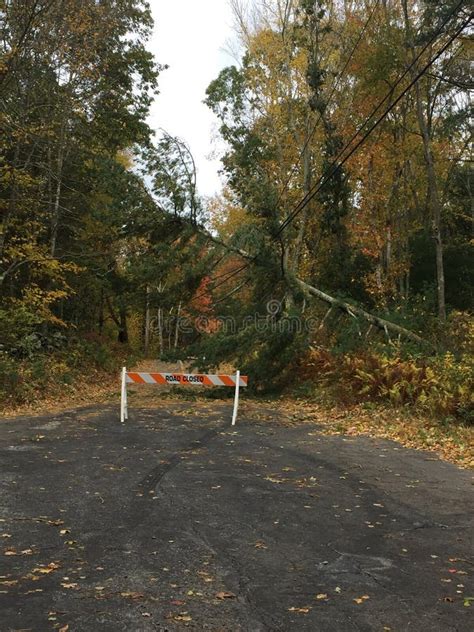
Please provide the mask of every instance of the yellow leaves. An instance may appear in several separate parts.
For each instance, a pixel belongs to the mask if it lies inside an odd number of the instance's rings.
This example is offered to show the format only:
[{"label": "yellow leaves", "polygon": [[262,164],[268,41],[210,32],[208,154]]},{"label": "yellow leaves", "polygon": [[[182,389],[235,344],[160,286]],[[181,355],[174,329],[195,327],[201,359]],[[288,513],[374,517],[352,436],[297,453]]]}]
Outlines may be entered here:
[{"label": "yellow leaves", "polygon": [[184,611],[177,614],[171,613],[169,613],[165,615],[165,619],[172,620],[180,622],[188,622],[192,621],[192,618],[187,611]]},{"label": "yellow leaves", "polygon": [[1,579],[3,580],[0,580],[0,585],[6,587],[10,587],[18,584],[18,580],[10,580],[4,579],[6,580]]},{"label": "yellow leaves", "polygon": [[280,484],[284,483],[286,481],[283,479],[279,479],[272,476],[267,476],[263,479],[273,483]]},{"label": "yellow leaves", "polygon": [[317,600],[326,600],[328,599],[328,595],[325,593],[320,593],[315,596],[316,601]]},{"label": "yellow leaves", "polygon": [[307,606],[309,607],[289,607],[288,610],[290,612],[298,614],[307,614],[310,612],[311,608],[311,607]]},{"label": "yellow leaves", "polygon": [[120,596],[126,599],[135,600],[139,600],[144,598],[146,596],[142,593],[138,592],[131,591],[133,592],[122,592],[121,591]]},{"label": "yellow leaves", "polygon": [[133,154],[127,149],[118,151],[115,157],[116,162],[125,168],[125,169],[130,170],[133,168],[134,161]]},{"label": "yellow leaves", "polygon": [[184,614],[176,615],[172,618],[177,621],[189,622],[192,621],[192,617],[188,614],[186,613],[182,613]]},{"label": "yellow leaves", "polygon": [[17,549],[9,548],[11,549],[7,549],[4,553],[5,556],[12,556],[29,555],[33,555],[34,551],[30,548],[22,550],[19,552],[15,550]]},{"label": "yellow leaves", "polygon": [[42,566],[34,568],[32,571],[33,574],[46,575],[50,574],[51,573],[60,568],[59,564],[54,562],[50,562],[47,566]]},{"label": "yellow leaves", "polygon": [[362,604],[370,598],[368,595],[364,595],[359,598],[355,598],[353,599],[354,603],[358,604],[358,605]]},{"label": "yellow leaves", "polygon": [[68,589],[78,590],[79,588],[77,583],[73,582],[62,582],[61,585],[63,588]]},{"label": "yellow leaves", "polygon": [[214,580],[214,578],[210,576],[210,575],[208,572],[204,571],[197,571],[197,575],[205,582],[208,583],[212,583]]}]

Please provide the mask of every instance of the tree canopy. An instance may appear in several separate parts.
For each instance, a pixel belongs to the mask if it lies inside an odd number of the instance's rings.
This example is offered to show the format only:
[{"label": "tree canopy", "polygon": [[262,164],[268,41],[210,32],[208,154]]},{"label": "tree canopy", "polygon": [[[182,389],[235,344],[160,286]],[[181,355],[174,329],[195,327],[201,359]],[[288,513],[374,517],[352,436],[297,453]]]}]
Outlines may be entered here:
[{"label": "tree canopy", "polygon": [[470,321],[474,293],[473,214],[471,182],[469,107],[470,14],[467,2],[422,0],[258,0],[232,3],[240,52],[237,63],[221,71],[202,96],[219,121],[219,131],[226,148],[222,157],[223,191],[210,200],[201,199],[193,155],[186,141],[149,127],[148,116],[164,68],[146,49],[153,27],[149,5],[144,0],[20,0],[0,1],[0,354],[5,364],[67,347],[73,339],[117,340],[147,354],[202,357],[208,366],[234,361],[253,373],[256,385],[276,387],[285,381],[287,370],[314,349],[351,353],[363,349],[428,357],[434,353],[467,351],[451,332]]}]

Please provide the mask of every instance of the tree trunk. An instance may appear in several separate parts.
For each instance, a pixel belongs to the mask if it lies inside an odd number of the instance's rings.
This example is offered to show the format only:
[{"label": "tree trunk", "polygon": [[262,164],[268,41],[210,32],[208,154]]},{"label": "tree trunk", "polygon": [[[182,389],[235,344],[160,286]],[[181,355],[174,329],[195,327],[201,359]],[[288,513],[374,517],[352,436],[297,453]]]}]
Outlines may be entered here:
[{"label": "tree trunk", "polygon": [[12,163],[12,168],[13,176],[10,195],[7,210],[0,225],[0,258],[2,257],[6,238],[7,226],[16,209],[18,194],[18,187],[16,173],[19,165],[20,147],[20,141],[17,140],[15,147]]},{"label": "tree trunk", "polygon": [[162,356],[163,352],[163,318],[162,307],[158,308],[158,328],[159,350],[159,355]]},{"label": "tree trunk", "polygon": [[345,313],[353,317],[358,317],[362,318],[371,324],[386,332],[387,336],[389,331],[393,333],[407,338],[417,343],[427,345],[426,341],[416,334],[396,324],[376,316],[358,307],[333,297],[310,285],[299,279],[295,279],[296,283],[306,294],[310,294]]},{"label": "tree trunk", "polygon": [[126,308],[123,306],[120,307],[119,314],[119,318],[115,313],[109,296],[105,296],[106,302],[111,317],[118,329],[118,341],[121,343],[128,343],[129,340],[127,324]]},{"label": "tree trunk", "polygon": [[119,324],[118,340],[120,343],[127,344],[129,341],[126,310],[125,307],[121,307],[119,314],[120,315]]},{"label": "tree trunk", "polygon": [[177,314],[175,331],[174,348],[176,350],[178,346],[179,334],[180,318],[181,306],[181,302],[180,302],[177,309]]},{"label": "tree trunk", "polygon": [[[435,166],[435,160],[432,149],[431,126],[428,114],[424,114],[420,86],[419,82],[415,82],[415,89],[416,109],[419,129],[422,137],[424,154],[428,185],[428,201],[431,217],[433,238],[435,243],[438,316],[442,321],[446,321],[445,286],[443,241],[442,238],[442,211]],[[413,62],[416,56],[409,18],[407,0],[402,0],[405,22],[406,40]],[[429,92],[427,98],[426,111],[430,112],[432,107]],[[412,78],[417,75],[417,67],[412,67]]]},{"label": "tree trunk", "polygon": [[[306,294],[312,295],[329,304],[352,316],[359,316],[384,331],[391,331],[396,334],[423,345],[432,347],[432,345],[413,332],[389,321],[380,318],[358,307],[344,301],[339,300],[312,286],[293,275],[289,274],[285,272],[286,279],[288,284],[296,285]],[[210,240],[229,249],[229,251],[237,253],[244,259],[257,265],[263,265],[259,262],[257,257],[251,255],[244,250],[233,246],[228,246],[225,242],[218,240],[204,229],[200,229],[200,233]]]},{"label": "tree trunk", "polygon": [[104,324],[104,292],[103,288],[101,288],[100,299],[99,311],[98,326],[99,332],[102,336]]},{"label": "tree trunk", "polygon": [[54,257],[56,251],[57,237],[59,224],[61,192],[62,186],[62,174],[64,161],[65,139],[65,120],[63,119],[61,126],[58,150],[56,174],[56,185],[54,197],[54,205],[52,210],[50,248],[51,256]]},{"label": "tree trunk", "polygon": [[147,359],[149,352],[150,334],[150,306],[149,302],[150,288],[147,284],[146,290],[145,319],[144,344],[144,354]]},{"label": "tree trunk", "polygon": [[[312,160],[310,142],[310,136],[314,130],[310,129],[310,122],[311,118],[308,114],[306,125],[307,129],[306,131],[305,146],[303,154],[303,159],[304,195],[306,196],[311,191],[312,175],[311,171],[312,167]],[[300,262],[302,250],[302,246],[305,234],[307,221],[310,209],[311,203],[307,203],[303,209],[295,247],[295,251],[293,265],[292,267],[295,273],[298,270]]]}]

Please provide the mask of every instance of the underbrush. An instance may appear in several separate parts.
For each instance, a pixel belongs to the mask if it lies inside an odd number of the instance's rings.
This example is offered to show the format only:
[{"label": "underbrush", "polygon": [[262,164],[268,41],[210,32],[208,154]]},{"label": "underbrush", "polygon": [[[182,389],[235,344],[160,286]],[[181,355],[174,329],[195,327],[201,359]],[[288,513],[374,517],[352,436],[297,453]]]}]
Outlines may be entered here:
[{"label": "underbrush", "polygon": [[347,404],[357,404],[374,402],[387,403],[396,407],[406,406],[444,421],[455,420],[467,424],[474,424],[474,356],[470,354],[457,358],[452,353],[420,358],[403,358],[397,355],[371,351],[342,354],[336,354],[324,349],[312,350],[301,359],[298,368],[299,379],[317,385],[326,387],[337,401]]},{"label": "underbrush", "polygon": [[77,382],[88,383],[93,387],[102,383],[109,377],[115,380],[121,367],[125,364],[132,365],[136,359],[128,347],[93,336],[88,336],[84,338],[68,340],[59,348],[39,350],[27,357],[16,357],[0,350],[0,407],[9,409],[19,406],[58,397],[64,398],[77,392]]}]

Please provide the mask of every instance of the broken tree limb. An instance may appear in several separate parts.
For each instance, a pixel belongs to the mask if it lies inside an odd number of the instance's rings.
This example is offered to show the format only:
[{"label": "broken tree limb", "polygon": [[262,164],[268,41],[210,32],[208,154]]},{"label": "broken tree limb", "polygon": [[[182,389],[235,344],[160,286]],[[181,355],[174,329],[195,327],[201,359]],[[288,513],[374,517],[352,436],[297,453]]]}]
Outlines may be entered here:
[{"label": "broken tree limb", "polygon": [[350,315],[362,318],[371,324],[386,332],[390,331],[395,334],[403,336],[408,339],[419,344],[432,346],[428,342],[415,333],[401,326],[374,315],[356,306],[331,296],[324,292],[297,278],[294,279],[297,284],[305,294],[309,294]]},{"label": "broken tree limb", "polygon": [[238,255],[243,258],[247,260],[252,261],[256,260],[256,256],[251,255],[245,251],[235,246],[228,244],[211,234],[208,230],[201,226],[199,226],[198,229],[200,234],[215,244],[224,248],[228,251]]},{"label": "broken tree limb", "polygon": [[[304,294],[313,296],[321,300],[331,306],[347,314],[352,317],[359,317],[386,333],[391,332],[424,346],[433,347],[433,345],[415,333],[397,324],[374,315],[361,308],[331,296],[300,279],[293,276],[293,282],[302,290]],[[257,265],[261,265],[255,255],[253,256],[245,251],[236,247],[228,245],[223,241],[215,237],[211,234],[205,228],[199,227],[201,234],[216,244],[225,248],[234,253],[239,255],[246,260]]]}]

